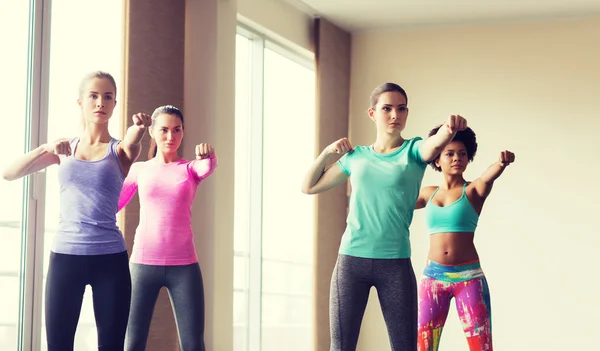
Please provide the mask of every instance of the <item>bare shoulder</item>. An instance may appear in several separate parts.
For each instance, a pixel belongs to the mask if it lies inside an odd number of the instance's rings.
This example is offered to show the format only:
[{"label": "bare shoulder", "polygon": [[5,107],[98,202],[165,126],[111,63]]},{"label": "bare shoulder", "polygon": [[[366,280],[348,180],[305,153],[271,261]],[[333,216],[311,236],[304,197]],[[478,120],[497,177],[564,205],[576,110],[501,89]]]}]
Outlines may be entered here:
[{"label": "bare shoulder", "polygon": [[436,186],[425,186],[421,188],[420,193],[420,197],[429,198],[438,187]]},{"label": "bare shoulder", "polygon": [[466,191],[466,195],[469,200],[474,207],[479,212],[481,211],[481,207],[485,201],[485,197],[482,197],[478,189],[482,181],[479,177],[478,179],[467,183]]},{"label": "bare shoulder", "polygon": [[478,183],[478,179],[477,179],[473,181],[466,181],[467,185],[466,186],[466,190],[467,194],[471,194],[476,191],[477,183]]},{"label": "bare shoulder", "polygon": [[478,178],[472,181],[467,181],[467,183],[466,192],[468,196],[478,196],[479,192],[478,194],[477,187],[479,186],[482,181],[480,178]]},{"label": "bare shoulder", "polygon": [[124,141],[121,139],[117,139],[113,137],[114,141],[116,144],[116,148],[118,152],[122,152],[126,151],[123,149],[125,148]]},{"label": "bare shoulder", "polygon": [[437,187],[433,186],[425,186],[420,189],[420,191],[419,196],[418,196],[415,209],[421,209],[425,207],[426,206],[429,199]]}]

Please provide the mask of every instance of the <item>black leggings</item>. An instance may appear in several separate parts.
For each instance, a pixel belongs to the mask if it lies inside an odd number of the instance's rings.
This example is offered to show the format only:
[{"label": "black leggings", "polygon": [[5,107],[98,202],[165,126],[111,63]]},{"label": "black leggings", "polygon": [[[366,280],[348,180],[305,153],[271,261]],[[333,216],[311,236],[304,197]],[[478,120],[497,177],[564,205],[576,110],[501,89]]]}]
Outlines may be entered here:
[{"label": "black leggings", "polygon": [[96,255],[73,255],[61,254],[52,252],[50,256],[45,297],[45,315],[48,351],[72,351],[74,347],[74,340],[81,309],[85,289],[88,284],[92,287],[94,312],[98,335],[98,351],[123,351],[131,296],[131,281],[128,263],[127,251],[116,254]]},{"label": "black leggings", "polygon": [[416,279],[410,259],[369,259],[343,255],[339,255],[332,275],[330,298],[331,351],[355,351],[357,343],[362,320],[367,303],[371,286],[376,288],[384,318],[387,328],[392,351],[417,351],[417,332],[418,300]]},{"label": "black leggings", "polygon": [[165,286],[169,293],[175,317],[182,351],[204,351],[204,327],[205,319],[203,282],[199,263],[175,266],[162,266],[131,263],[131,270],[133,286],[133,295],[127,333],[127,351],[146,351],[147,340],[153,313],[160,289]]}]

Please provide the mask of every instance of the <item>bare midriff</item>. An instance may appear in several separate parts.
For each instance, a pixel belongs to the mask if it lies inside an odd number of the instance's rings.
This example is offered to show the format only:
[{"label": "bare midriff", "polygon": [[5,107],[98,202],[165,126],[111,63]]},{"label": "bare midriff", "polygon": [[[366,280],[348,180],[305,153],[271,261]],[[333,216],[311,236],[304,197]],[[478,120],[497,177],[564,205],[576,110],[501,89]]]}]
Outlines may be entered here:
[{"label": "bare midriff", "polygon": [[475,261],[479,259],[478,254],[473,241],[474,237],[474,233],[462,232],[454,232],[452,233],[440,233],[430,235],[430,247],[428,255],[429,259],[441,264],[454,265]]}]

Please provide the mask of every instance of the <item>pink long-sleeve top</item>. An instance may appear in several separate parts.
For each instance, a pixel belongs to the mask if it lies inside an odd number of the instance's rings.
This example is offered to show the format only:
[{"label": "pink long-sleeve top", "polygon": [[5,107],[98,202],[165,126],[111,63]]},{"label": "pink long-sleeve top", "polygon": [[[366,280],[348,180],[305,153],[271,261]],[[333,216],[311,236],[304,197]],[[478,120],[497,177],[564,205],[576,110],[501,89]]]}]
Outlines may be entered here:
[{"label": "pink long-sleeve top", "polygon": [[217,160],[214,153],[207,159],[189,161],[184,159],[165,164],[152,159],[144,162],[137,162],[133,164],[123,185],[118,206],[119,211],[131,200],[135,193],[139,190],[140,210],[140,218],[135,237],[130,261],[139,264],[172,266],[192,264],[198,261],[194,243],[194,236],[191,225],[191,209],[197,188],[200,182],[211,174],[217,166]]}]

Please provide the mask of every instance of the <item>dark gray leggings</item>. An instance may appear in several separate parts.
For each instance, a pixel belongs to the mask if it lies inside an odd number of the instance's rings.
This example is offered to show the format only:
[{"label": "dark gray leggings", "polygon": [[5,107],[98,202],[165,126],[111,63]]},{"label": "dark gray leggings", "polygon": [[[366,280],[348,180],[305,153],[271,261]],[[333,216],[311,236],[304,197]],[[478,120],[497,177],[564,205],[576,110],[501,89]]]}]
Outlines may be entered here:
[{"label": "dark gray leggings", "polygon": [[132,286],[132,295],[130,312],[126,338],[127,351],[145,351],[152,317],[160,289],[166,287],[169,293],[177,325],[180,343],[182,351],[204,351],[204,295],[201,271],[198,263],[180,266],[159,266],[130,263]]},{"label": "dark gray leggings", "polygon": [[74,341],[86,285],[90,285],[92,289],[93,305],[98,337],[98,351],[122,351],[123,349],[130,304],[131,284],[127,251],[114,254],[88,255],[74,255],[51,252],[46,283],[45,299],[45,314],[48,351],[69,351],[74,350]]},{"label": "dark gray leggings", "polygon": [[418,300],[416,279],[410,259],[367,259],[339,254],[331,281],[330,302],[330,315],[331,351],[355,351],[357,345],[361,324],[371,287],[376,287],[384,318],[387,328],[392,351],[417,351],[417,334]]}]

